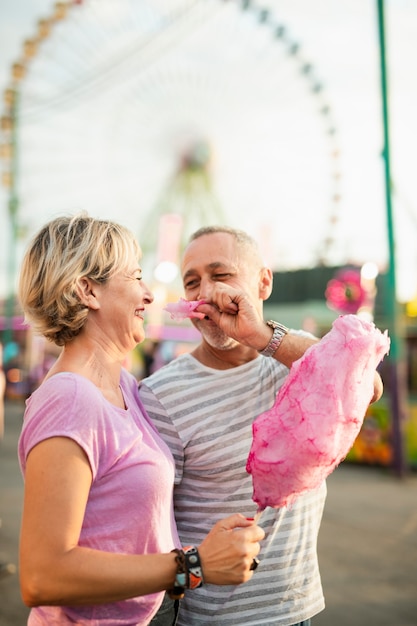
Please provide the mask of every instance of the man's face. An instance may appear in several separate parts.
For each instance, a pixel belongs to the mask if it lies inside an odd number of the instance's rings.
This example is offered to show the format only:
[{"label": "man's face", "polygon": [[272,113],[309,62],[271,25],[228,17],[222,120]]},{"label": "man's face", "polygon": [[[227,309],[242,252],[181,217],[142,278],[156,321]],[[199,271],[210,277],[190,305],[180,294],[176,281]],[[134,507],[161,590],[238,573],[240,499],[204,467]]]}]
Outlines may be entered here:
[{"label": "man's face", "polygon": [[[198,300],[203,299],[212,303],[212,297],[218,282],[247,293],[256,306],[262,308],[262,301],[259,291],[261,261],[255,250],[248,245],[237,243],[233,235],[223,232],[203,235],[190,243],[185,251],[182,266],[182,273],[185,296],[187,300]],[[229,349],[235,346],[237,342],[226,335],[208,318],[201,320],[192,318],[192,322],[209,344],[218,349]]]}]

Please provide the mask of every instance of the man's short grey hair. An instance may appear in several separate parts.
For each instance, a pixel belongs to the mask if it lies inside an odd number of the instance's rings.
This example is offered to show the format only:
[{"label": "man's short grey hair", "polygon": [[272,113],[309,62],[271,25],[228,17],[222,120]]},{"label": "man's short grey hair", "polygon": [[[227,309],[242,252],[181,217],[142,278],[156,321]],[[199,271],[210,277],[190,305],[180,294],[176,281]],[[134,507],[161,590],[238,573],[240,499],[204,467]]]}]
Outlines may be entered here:
[{"label": "man's short grey hair", "polygon": [[232,235],[236,240],[238,244],[249,245],[259,251],[259,246],[256,240],[246,232],[242,230],[227,226],[217,225],[210,226],[205,226],[200,228],[190,235],[189,239],[189,243],[197,239],[202,236],[211,234],[222,233],[226,233]]}]

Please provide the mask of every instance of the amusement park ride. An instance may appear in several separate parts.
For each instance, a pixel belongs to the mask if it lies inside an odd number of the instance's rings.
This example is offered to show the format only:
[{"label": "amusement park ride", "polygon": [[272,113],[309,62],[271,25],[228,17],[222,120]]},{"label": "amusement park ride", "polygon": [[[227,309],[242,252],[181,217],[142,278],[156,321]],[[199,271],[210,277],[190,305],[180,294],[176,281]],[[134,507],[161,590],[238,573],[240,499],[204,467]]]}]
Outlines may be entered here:
[{"label": "amusement park ride", "polygon": [[[85,210],[93,216],[118,220],[135,232],[144,253],[143,268],[156,297],[150,325],[163,326],[163,303],[178,296],[179,289],[174,276],[181,248],[191,232],[202,225],[221,223],[249,230],[261,243],[268,262],[275,271],[343,265],[350,254],[340,230],[341,182],[341,155],[337,127],[328,95],[315,67],[285,24],[278,21],[272,11],[251,0],[70,0],[53,4],[49,15],[42,16],[22,44],[20,55],[12,66],[1,115],[0,151],[3,186],[8,197],[7,288],[4,334],[13,334],[11,321],[15,313],[15,288],[17,268],[29,236],[54,215]],[[296,246],[288,240],[287,232],[301,228],[309,234],[308,245]]]},{"label": "amusement park ride", "polygon": [[[198,225],[219,222],[246,228],[263,241],[274,267],[283,268],[325,263],[334,251],[340,204],[340,153],[337,130],[329,100],[315,68],[288,29],[270,11],[249,0],[232,2],[221,0],[158,0],[150,2],[86,0],[55,3],[49,15],[41,18],[22,45],[21,54],[11,68],[10,81],[5,92],[1,128],[2,179],[9,196],[10,245],[9,260],[9,289],[13,291],[15,268],[28,236],[54,214],[81,210],[122,221],[136,233],[151,266],[155,264],[159,218],[167,213],[180,216],[182,241]],[[294,256],[281,224],[297,225],[301,217],[306,228],[317,234],[301,259]]]}]

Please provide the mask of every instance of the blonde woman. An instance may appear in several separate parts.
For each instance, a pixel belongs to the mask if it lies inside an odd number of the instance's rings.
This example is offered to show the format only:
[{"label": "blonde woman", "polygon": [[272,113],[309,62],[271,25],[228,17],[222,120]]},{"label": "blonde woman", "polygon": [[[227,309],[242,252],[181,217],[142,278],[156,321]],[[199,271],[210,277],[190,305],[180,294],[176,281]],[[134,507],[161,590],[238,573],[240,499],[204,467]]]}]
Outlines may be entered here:
[{"label": "blonde woman", "polygon": [[160,606],[166,589],[175,598],[206,582],[223,585],[243,583],[252,577],[264,532],[250,520],[237,513],[217,523],[197,548],[179,545],[172,508],[174,460],[143,409],[137,391],[137,381],[121,366],[128,354],[144,337],[144,315],[153,297],[142,278],[139,247],[131,233],[118,224],[83,215],[55,219],[42,228],[31,243],[22,264],[18,296],[32,328],[63,349],[40,387],[28,399],[19,446],[19,457],[25,481],[25,490],[20,551],[21,593],[26,604],[32,608],[28,624],[148,625]]}]

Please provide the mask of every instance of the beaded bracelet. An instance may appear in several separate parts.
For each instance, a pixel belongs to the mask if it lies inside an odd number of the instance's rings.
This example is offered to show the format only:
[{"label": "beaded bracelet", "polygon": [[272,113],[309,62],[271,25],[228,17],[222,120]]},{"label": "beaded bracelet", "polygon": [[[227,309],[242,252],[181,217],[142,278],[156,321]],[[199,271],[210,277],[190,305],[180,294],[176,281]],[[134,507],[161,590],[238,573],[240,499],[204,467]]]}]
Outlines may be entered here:
[{"label": "beaded bracelet", "polygon": [[176,555],[175,559],[177,564],[177,570],[175,578],[174,587],[166,592],[171,599],[182,599],[185,594],[185,589],[195,589],[203,585],[203,579],[201,563],[197,547],[192,546],[188,546],[183,549],[176,549],[172,550]]},{"label": "beaded bracelet", "polygon": [[166,592],[170,598],[175,600],[184,598],[185,593],[185,589],[187,586],[187,578],[185,558],[184,551],[179,549],[174,549],[170,552],[176,553],[175,560],[177,564],[177,570],[175,578],[174,587]]}]

